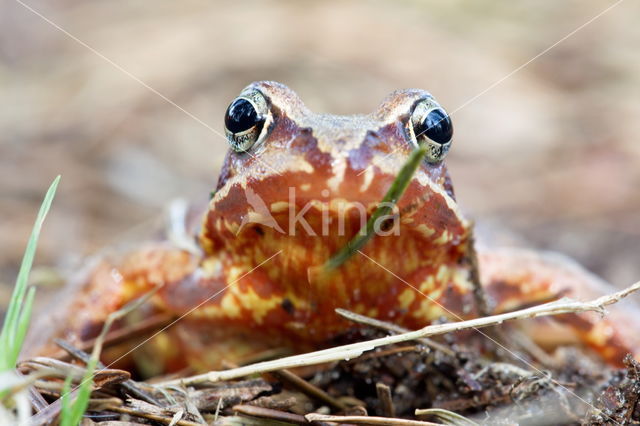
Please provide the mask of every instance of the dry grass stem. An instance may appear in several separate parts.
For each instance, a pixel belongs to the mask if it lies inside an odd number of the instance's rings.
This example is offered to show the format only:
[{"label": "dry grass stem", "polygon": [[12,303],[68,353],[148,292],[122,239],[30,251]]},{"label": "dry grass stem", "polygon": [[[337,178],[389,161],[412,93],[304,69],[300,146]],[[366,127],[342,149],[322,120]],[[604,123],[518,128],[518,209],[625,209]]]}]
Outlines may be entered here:
[{"label": "dry grass stem", "polygon": [[[372,327],[390,331],[396,334],[406,333],[412,331],[395,324],[358,314],[344,309],[340,308],[336,309],[336,313],[351,321],[367,325]],[[442,344],[427,338],[415,339],[429,348],[440,351],[450,356],[454,356],[455,352],[448,347]]]},{"label": "dry grass stem", "polygon": [[327,404],[335,409],[342,411],[346,410],[347,406],[327,393],[323,390],[305,380],[289,370],[284,369],[279,371],[274,371],[273,373],[277,378],[294,386],[304,393]]},{"label": "dry grass stem", "polygon": [[155,421],[160,423],[169,425],[190,426],[202,426],[202,424],[186,420],[180,420],[174,421],[175,414],[171,416],[167,416],[156,414],[141,410],[138,410],[120,406],[109,406],[104,408],[107,410],[120,413],[129,415],[135,417],[143,418]]},{"label": "dry grass stem", "polygon": [[390,387],[380,382],[376,384],[376,390],[381,406],[383,415],[389,417],[396,417],[395,408],[393,402],[391,391]]},{"label": "dry grass stem", "polygon": [[604,315],[606,306],[613,304],[632,293],[640,289],[640,281],[620,291],[600,297],[592,301],[582,302],[566,298],[521,310],[464,321],[427,326],[422,329],[405,333],[303,354],[222,371],[214,371],[195,376],[167,381],[156,384],[156,386],[190,386],[210,382],[216,382],[244,377],[250,375],[297,367],[351,359],[359,356],[363,353],[382,346],[420,339],[425,337],[459,331],[466,329],[473,329],[502,324],[505,321],[545,316],[592,311],[598,312]]},{"label": "dry grass stem", "polygon": [[310,423],[301,415],[267,408],[250,405],[238,405],[233,407],[233,411],[243,415],[276,421],[302,425]]},{"label": "dry grass stem", "polygon": [[415,416],[431,416],[440,419],[448,425],[453,426],[479,426],[477,423],[451,411],[438,408],[431,408],[427,409],[415,409]]},{"label": "dry grass stem", "polygon": [[313,414],[308,414],[304,417],[310,422],[334,422],[342,424],[346,423],[370,425],[399,426],[442,426],[442,423],[435,423],[422,421],[383,417],[365,416],[345,416],[327,415],[312,413]]}]

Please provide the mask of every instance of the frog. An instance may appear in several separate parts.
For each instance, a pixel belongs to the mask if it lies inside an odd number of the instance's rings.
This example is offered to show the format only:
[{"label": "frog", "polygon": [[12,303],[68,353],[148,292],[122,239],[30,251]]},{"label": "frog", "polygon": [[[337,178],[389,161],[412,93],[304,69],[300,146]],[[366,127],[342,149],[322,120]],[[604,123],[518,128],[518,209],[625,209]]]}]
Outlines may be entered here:
[{"label": "frog", "polygon": [[[80,346],[95,337],[109,315],[132,301],[151,293],[137,317],[144,318],[161,312],[173,319],[144,345],[162,372],[175,371],[188,366],[199,371],[237,363],[278,347],[297,353],[325,347],[346,331],[361,327],[335,313],[339,308],[414,330],[443,319],[456,321],[490,313],[505,312],[567,296],[582,299],[605,293],[610,287],[584,269],[556,255],[525,249],[480,247],[475,243],[473,223],[459,207],[445,159],[453,140],[452,118],[431,94],[419,89],[399,90],[389,94],[371,114],[345,116],[313,113],[292,90],[278,82],[260,81],[249,84],[229,105],[224,116],[225,134],[230,146],[201,221],[193,229],[193,245],[188,248],[167,238],[148,242],[121,255],[96,261],[46,319],[48,334],[40,354],[54,353],[54,336]],[[558,320],[574,339],[609,364],[620,365],[626,353],[638,354],[640,346],[629,319],[634,311],[603,317],[588,313],[561,315]],[[324,264],[364,228],[413,151],[422,146],[426,155],[370,241],[329,274],[317,274]],[[481,286],[483,306],[478,295],[478,282]],[[141,346],[131,343],[127,353]]]}]

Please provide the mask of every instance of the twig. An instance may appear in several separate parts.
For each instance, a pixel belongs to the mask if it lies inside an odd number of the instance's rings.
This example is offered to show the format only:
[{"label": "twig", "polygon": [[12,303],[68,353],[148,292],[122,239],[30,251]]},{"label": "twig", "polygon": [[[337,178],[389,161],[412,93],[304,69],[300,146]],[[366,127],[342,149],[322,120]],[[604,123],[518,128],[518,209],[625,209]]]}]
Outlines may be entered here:
[{"label": "twig", "polygon": [[422,421],[383,417],[365,416],[345,416],[327,415],[312,413],[305,416],[306,419],[311,422],[321,421],[326,422],[348,423],[355,424],[400,426],[442,426],[442,424]]},{"label": "twig", "polygon": [[[334,311],[345,318],[354,322],[361,323],[373,327],[393,332],[397,334],[410,332],[410,330],[392,323],[365,316],[342,308],[338,308]],[[449,356],[455,356],[455,352],[446,346],[427,338],[415,339],[417,341],[432,349],[437,350]]]},{"label": "twig", "polygon": [[38,412],[42,410],[48,406],[48,404],[41,394],[32,387],[30,387],[29,390],[29,397],[32,407],[36,410],[34,411]]},{"label": "twig", "polygon": [[[120,384],[130,395],[147,402],[158,406],[162,406],[162,404],[147,392],[140,388],[136,382],[130,379],[128,379]],[[76,348],[68,342],[59,339],[55,339],[55,343],[74,357],[88,364],[91,356],[82,350]],[[100,369],[106,369],[106,366],[102,362],[98,361],[96,367]]]},{"label": "twig", "polygon": [[382,383],[377,383],[376,386],[377,395],[381,405],[383,415],[389,417],[395,417],[396,415],[392,397],[390,387]]},{"label": "twig", "polygon": [[415,331],[332,348],[260,363],[223,371],[216,371],[194,376],[159,383],[155,386],[190,386],[203,383],[235,379],[240,377],[288,368],[319,364],[358,357],[364,352],[382,346],[419,339],[424,337],[459,331],[464,329],[485,327],[500,324],[504,321],[570,313],[594,311],[604,314],[604,307],[617,302],[623,298],[636,291],[640,290],[640,281],[623,290],[586,302],[575,301],[567,298],[517,311],[464,321],[444,324],[431,325]]},{"label": "twig", "polygon": [[453,426],[480,426],[475,422],[470,420],[465,417],[451,411],[439,408],[431,408],[429,409],[415,409],[415,416],[426,416],[426,415],[434,417],[443,421],[445,424]]},{"label": "twig", "polygon": [[329,405],[335,409],[342,411],[345,411],[348,407],[344,404],[331,396],[321,389],[288,370],[285,369],[277,371],[273,371],[272,374],[284,381],[285,381],[293,385],[306,394]]},{"label": "twig", "polygon": [[[46,377],[65,378],[70,376],[75,380],[81,380],[84,376],[85,369],[79,366],[50,358],[38,357],[31,360],[25,361],[20,364],[20,368],[31,370],[37,373],[42,377]],[[95,376],[95,383],[97,388],[102,387],[110,384],[121,383],[130,378],[130,373],[126,371],[117,369],[101,369]],[[40,381],[36,381],[35,387],[39,388],[43,387]],[[60,382],[52,381],[51,384],[62,385]]]},{"label": "twig", "polygon": [[364,354],[358,358],[358,361],[365,361],[371,359],[376,359],[405,353],[406,352],[415,352],[419,353],[424,351],[424,349],[421,345],[417,345],[413,345],[397,346],[380,350],[375,352]]},{"label": "twig", "polygon": [[276,421],[304,425],[309,423],[304,416],[297,414],[262,407],[248,405],[237,405],[232,407],[233,411],[248,416],[263,418]]},{"label": "twig", "polygon": [[[137,417],[144,418],[156,421],[167,425],[172,424],[173,419],[173,418],[152,413],[140,411],[126,407],[111,406],[107,406],[104,410],[112,411]],[[173,424],[183,426],[202,426],[202,424],[186,420],[179,420]]]},{"label": "twig", "polygon": [[[49,424],[53,422],[55,418],[59,415],[61,408],[61,399],[56,400],[47,406],[43,408],[37,413],[29,419],[28,425],[31,426]],[[79,390],[75,390],[70,393],[70,398],[75,398]]]}]

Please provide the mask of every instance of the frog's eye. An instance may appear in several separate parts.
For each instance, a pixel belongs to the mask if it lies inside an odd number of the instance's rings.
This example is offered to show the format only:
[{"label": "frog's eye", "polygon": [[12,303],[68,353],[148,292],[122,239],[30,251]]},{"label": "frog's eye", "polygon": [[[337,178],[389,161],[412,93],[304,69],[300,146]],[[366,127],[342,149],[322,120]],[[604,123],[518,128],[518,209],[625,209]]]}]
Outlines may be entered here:
[{"label": "frog's eye", "polygon": [[227,109],[225,116],[225,132],[232,149],[237,152],[241,152],[248,151],[253,145],[264,137],[265,123],[267,120],[269,111],[267,101],[263,95],[257,90],[250,90],[244,92],[231,103]]},{"label": "frog's eye", "polygon": [[416,144],[426,145],[428,149],[426,156],[428,162],[437,162],[442,160],[446,155],[450,147],[453,134],[453,128],[451,120],[449,116],[443,108],[432,98],[427,98],[417,102],[411,115],[409,130],[413,142]]}]

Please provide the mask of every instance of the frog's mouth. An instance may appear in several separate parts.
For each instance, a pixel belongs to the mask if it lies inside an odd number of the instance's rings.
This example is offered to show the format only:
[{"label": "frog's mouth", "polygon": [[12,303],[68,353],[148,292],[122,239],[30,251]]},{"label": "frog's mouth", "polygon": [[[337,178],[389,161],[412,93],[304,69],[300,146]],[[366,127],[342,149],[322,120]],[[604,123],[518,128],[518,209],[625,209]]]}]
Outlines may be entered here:
[{"label": "frog's mouth", "polygon": [[[275,303],[273,311],[288,318],[284,323],[303,334],[310,330],[332,333],[345,325],[336,319],[334,309],[339,307],[391,320],[398,307],[415,310],[415,327],[444,313],[436,304],[425,302],[406,283],[410,283],[445,306],[453,305],[467,295],[465,257],[468,250],[468,223],[459,215],[455,202],[444,190],[435,185],[422,185],[418,179],[412,179],[399,204],[398,228],[383,228],[362,249],[362,256],[356,254],[328,276],[319,276],[309,272],[321,266],[356,235],[376,208],[395,176],[382,176],[373,180],[368,191],[363,193],[355,182],[341,184],[335,197],[325,182],[309,182],[309,176],[288,172],[277,178],[249,180],[244,185],[237,183],[227,188],[225,197],[216,198],[208,216],[204,241],[209,244],[213,257],[220,255],[234,277],[244,277],[238,283],[237,297],[244,298],[248,307],[252,292],[260,293],[262,299]],[[282,312],[275,300],[286,301],[291,308]],[[321,339],[324,335],[318,334],[315,338]]]},{"label": "frog's mouth", "polygon": [[[317,244],[322,248],[314,248],[318,259],[326,258],[338,250],[363,228],[396,177],[376,170],[376,176],[363,191],[363,179],[349,178],[348,173],[356,175],[354,171],[348,171],[344,180],[333,186],[324,179],[310,180],[308,173],[288,171],[281,174],[235,182],[229,181],[223,190],[215,196],[204,228],[211,230],[203,236],[213,241],[215,247],[235,247],[243,241],[250,240],[260,249],[286,250],[292,247],[308,247]],[[409,184],[404,194],[390,214],[379,222],[376,231],[382,238],[412,238],[433,245],[441,245],[462,240],[468,233],[469,224],[461,214],[455,201],[444,188],[432,182],[424,171],[419,171]]]}]

